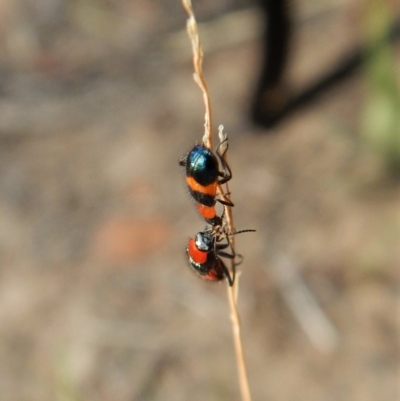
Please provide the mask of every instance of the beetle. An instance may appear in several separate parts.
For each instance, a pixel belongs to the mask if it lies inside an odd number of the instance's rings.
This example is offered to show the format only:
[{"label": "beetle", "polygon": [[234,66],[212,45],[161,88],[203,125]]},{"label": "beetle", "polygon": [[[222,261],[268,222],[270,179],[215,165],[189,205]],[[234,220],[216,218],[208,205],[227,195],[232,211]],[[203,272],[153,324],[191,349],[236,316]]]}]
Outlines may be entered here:
[{"label": "beetle", "polygon": [[[217,198],[217,187],[228,182],[232,177],[231,170],[224,157],[227,147],[226,139],[219,144],[215,154],[207,147],[202,144],[195,145],[188,154],[180,159],[179,165],[186,167],[186,181],[190,194],[196,202],[197,209],[206,222],[213,226],[222,225],[222,219],[217,214],[215,205],[217,201],[225,205],[234,206],[231,201]],[[221,154],[220,149],[225,143],[225,149]],[[221,164],[223,171],[220,171],[219,164]]]},{"label": "beetle", "polygon": [[[217,232],[212,229],[206,229],[203,231],[198,232],[194,238],[189,239],[188,245],[186,251],[190,265],[193,269],[201,278],[212,281],[220,281],[226,279],[229,286],[233,285],[235,278],[235,266],[242,262],[242,256],[236,253],[229,239],[230,236],[245,232],[253,232],[256,230],[243,230],[229,234]],[[240,258],[239,262],[233,263],[232,276],[225,264],[219,257],[230,259]],[[232,253],[228,253],[223,251],[230,246]]]}]

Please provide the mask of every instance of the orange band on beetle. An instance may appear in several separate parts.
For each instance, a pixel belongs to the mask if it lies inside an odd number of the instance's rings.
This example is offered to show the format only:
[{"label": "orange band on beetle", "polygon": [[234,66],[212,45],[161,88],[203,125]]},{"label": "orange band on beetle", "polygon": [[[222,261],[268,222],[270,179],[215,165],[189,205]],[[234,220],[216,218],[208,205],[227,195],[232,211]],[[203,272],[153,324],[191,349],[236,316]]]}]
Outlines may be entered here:
[{"label": "orange band on beetle", "polygon": [[197,207],[200,214],[207,220],[212,220],[216,215],[216,210],[214,206],[208,207],[210,206],[205,206],[199,203],[197,203]]},{"label": "orange band on beetle", "polygon": [[190,239],[188,246],[188,253],[190,257],[194,262],[199,264],[203,264],[207,262],[207,252],[201,251],[196,247],[195,241],[194,239]]},{"label": "orange band on beetle", "polygon": [[187,184],[191,190],[192,191],[197,192],[195,191],[214,197],[216,196],[217,186],[217,182],[212,183],[207,186],[203,186],[197,182],[196,181],[193,177],[186,177],[186,180]]}]

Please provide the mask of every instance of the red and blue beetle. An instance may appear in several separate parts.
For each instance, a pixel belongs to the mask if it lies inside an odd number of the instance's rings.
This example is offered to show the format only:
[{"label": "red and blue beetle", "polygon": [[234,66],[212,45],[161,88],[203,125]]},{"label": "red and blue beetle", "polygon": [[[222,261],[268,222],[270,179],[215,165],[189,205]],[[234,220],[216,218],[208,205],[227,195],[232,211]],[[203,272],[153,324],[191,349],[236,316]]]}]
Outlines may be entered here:
[{"label": "red and blue beetle", "polygon": [[[197,209],[201,215],[207,222],[213,226],[222,225],[221,219],[217,214],[215,205],[217,201],[224,205],[233,206],[233,203],[227,200],[217,199],[217,187],[227,182],[233,177],[229,166],[225,160],[224,155],[227,149],[226,139],[219,144],[215,155],[210,149],[203,145],[195,145],[187,155],[180,160],[180,165],[186,167],[186,181],[190,194],[196,202]],[[225,144],[225,150],[220,154],[220,147]],[[220,161],[223,171],[220,172],[219,163]]]},{"label": "red and blue beetle", "polygon": [[[195,237],[189,240],[186,251],[190,266],[201,278],[212,281],[219,281],[226,279],[229,286],[233,285],[235,278],[235,266],[241,263],[242,257],[236,253],[229,238],[237,234],[256,230],[244,230],[228,234],[223,219],[224,212],[221,217],[217,215],[216,206],[217,202],[231,207],[235,205],[229,200],[218,198],[218,186],[227,183],[232,177],[231,170],[224,157],[228,147],[226,136],[218,146],[215,154],[203,144],[194,146],[188,154],[180,160],[179,165],[186,167],[186,182],[190,193],[196,203],[197,208],[201,216],[212,226],[197,233]],[[234,260],[232,272],[227,268],[221,257]],[[240,258],[239,262],[234,261],[236,257]],[[225,252],[230,247],[231,253]]]}]

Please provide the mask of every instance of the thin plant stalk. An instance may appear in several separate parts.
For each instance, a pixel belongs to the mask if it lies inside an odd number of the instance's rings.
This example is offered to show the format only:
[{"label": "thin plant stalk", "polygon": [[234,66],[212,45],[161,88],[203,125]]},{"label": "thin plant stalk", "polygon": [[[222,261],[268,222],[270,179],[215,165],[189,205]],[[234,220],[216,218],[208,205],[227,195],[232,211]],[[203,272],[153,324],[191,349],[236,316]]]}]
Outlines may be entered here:
[{"label": "thin plant stalk", "polygon": [[[194,80],[200,88],[202,93],[205,106],[205,132],[203,138],[203,144],[207,147],[212,150],[213,137],[212,130],[212,116],[210,99],[202,68],[203,54],[200,42],[197,25],[191,2],[190,0],[182,0],[183,6],[189,17],[187,21],[187,30],[191,42],[193,54],[194,76]],[[241,325],[239,312],[237,307],[238,279],[236,279],[232,287],[228,286],[228,297],[235,349],[241,395],[243,401],[251,401],[251,397],[244,354],[241,332]],[[231,206],[224,205],[225,211],[224,215],[228,226],[228,232],[233,233],[235,232]],[[221,186],[218,187],[219,196],[223,199],[228,200],[225,194],[229,194],[229,189],[226,183],[226,191],[222,190]],[[223,132],[223,126],[219,126],[219,135],[221,143],[225,135]],[[231,261],[231,271],[235,270],[235,262],[233,258]],[[233,247],[235,246],[235,238],[233,235],[230,240]]]},{"label": "thin plant stalk", "polygon": [[[233,335],[240,387],[242,399],[244,401],[251,401],[251,396],[247,373],[246,363],[245,358],[241,333],[241,323],[240,316],[237,305],[239,286],[239,276],[238,274],[235,280],[233,286],[227,286],[227,292],[230,309],[230,317],[232,325]],[[233,233],[235,230],[233,222],[232,208],[228,205],[224,205],[225,211],[225,217],[229,228],[229,232]],[[230,194],[228,183],[226,183],[224,192],[219,186],[219,195],[225,200],[227,200],[225,194]],[[223,132],[223,126],[219,125],[219,136],[221,143],[225,136]],[[235,248],[235,238],[234,235],[229,239],[234,250]],[[231,259],[231,271],[236,270],[234,259]],[[226,160],[226,152],[224,157]]]},{"label": "thin plant stalk", "polygon": [[190,0],[182,0],[182,3],[189,17],[187,21],[187,30],[192,46],[193,60],[194,72],[193,76],[195,81],[201,90],[205,107],[205,132],[203,138],[204,145],[211,149],[213,144],[212,125],[212,117],[211,104],[208,89],[204,77],[202,69],[203,53],[200,42],[197,25],[192,5]]}]

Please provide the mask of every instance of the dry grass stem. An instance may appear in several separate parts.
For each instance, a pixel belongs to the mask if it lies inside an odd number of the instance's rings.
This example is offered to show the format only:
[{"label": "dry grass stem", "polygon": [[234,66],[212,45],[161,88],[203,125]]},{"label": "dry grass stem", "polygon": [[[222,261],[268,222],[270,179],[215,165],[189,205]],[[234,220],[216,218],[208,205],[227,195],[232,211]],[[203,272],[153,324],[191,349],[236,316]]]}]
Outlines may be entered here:
[{"label": "dry grass stem", "polygon": [[182,0],[182,3],[189,16],[187,23],[187,30],[192,46],[194,71],[194,79],[200,88],[202,93],[205,106],[205,132],[203,138],[203,144],[212,150],[213,143],[212,142],[212,118],[210,98],[205,80],[203,74],[202,66],[203,54],[199,38],[197,25],[191,2],[190,0]]},{"label": "dry grass stem", "polygon": [[[240,316],[237,305],[239,286],[239,274],[235,280],[233,286],[227,286],[227,291],[230,310],[230,317],[232,325],[233,335],[240,387],[242,399],[244,401],[251,401],[250,389],[248,380],[246,364],[241,333],[241,325]],[[225,211],[225,216],[228,226],[228,231],[231,233],[235,232],[233,220],[232,209],[229,205],[224,205]],[[230,194],[228,183],[225,183],[225,192],[220,187],[218,188],[220,197],[226,200],[226,194]],[[219,125],[219,138],[221,142],[226,138],[226,134],[223,131],[223,126]],[[236,271],[235,260],[231,258],[231,271]],[[235,249],[235,238],[233,235],[230,239],[233,249]],[[226,152],[223,157],[226,161]]]},{"label": "dry grass stem", "polygon": [[243,401],[251,401],[251,397],[248,379],[244,352],[241,333],[241,327],[240,316],[237,307],[237,300],[239,281],[239,277],[237,277],[232,287],[227,286],[228,297],[230,308],[230,316],[232,324],[233,335],[235,350],[241,394]]},{"label": "dry grass stem", "polygon": [[[203,139],[203,144],[212,150],[212,119],[210,99],[206,83],[203,75],[202,66],[203,55],[200,43],[197,25],[194,14],[191,2],[190,0],[182,0],[183,5],[189,16],[187,23],[187,29],[192,46],[194,70],[194,79],[202,91],[205,107],[205,133]],[[235,349],[241,395],[243,401],[251,401],[251,398],[243,347],[241,335],[241,330],[240,317],[237,306],[238,282],[237,278],[232,287],[228,286],[228,296]],[[235,233],[231,206],[224,205],[225,211],[224,215],[228,226],[228,232]],[[219,185],[218,190],[220,198],[227,199],[229,193],[229,187],[225,183],[225,192]],[[223,131],[223,126],[219,125],[219,137],[220,143],[226,139],[226,135]],[[235,260],[231,259],[231,272],[235,271]],[[233,249],[235,246],[235,238],[233,235],[230,239]],[[224,159],[226,157],[226,153],[222,151]]]}]

